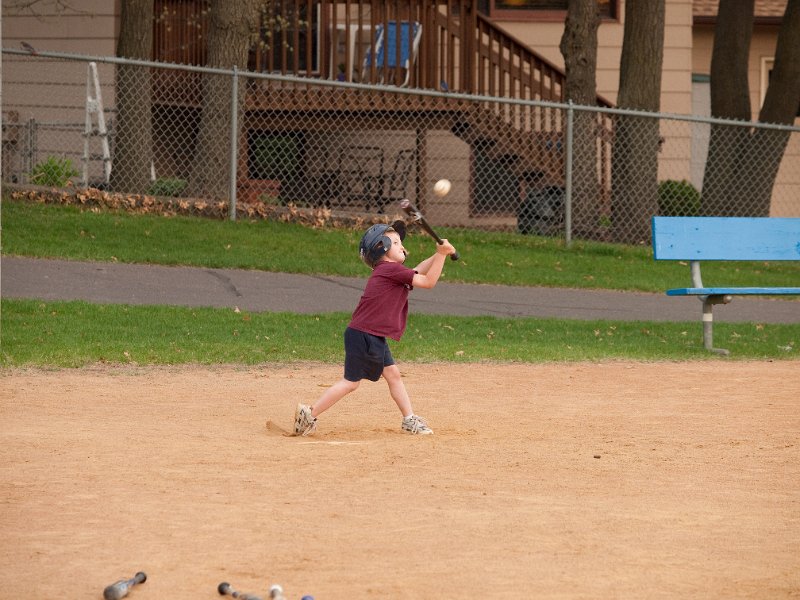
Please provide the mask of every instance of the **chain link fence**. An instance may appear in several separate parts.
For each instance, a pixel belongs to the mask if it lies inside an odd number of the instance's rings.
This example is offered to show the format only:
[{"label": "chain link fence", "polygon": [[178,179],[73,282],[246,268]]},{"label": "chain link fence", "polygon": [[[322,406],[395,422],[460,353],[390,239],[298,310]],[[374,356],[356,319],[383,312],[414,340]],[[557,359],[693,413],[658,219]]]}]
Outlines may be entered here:
[{"label": "chain link fence", "polygon": [[[513,231],[523,234],[634,243],[648,242],[651,215],[800,216],[800,128],[487,97],[481,97],[108,58],[43,53],[35,56],[3,49],[3,126],[2,179],[6,183],[93,187],[122,193],[229,202],[233,219],[245,206],[268,203],[360,213],[395,214],[399,199],[411,198],[437,226]],[[452,191],[442,199],[433,195],[433,184],[442,177],[452,181]]]}]

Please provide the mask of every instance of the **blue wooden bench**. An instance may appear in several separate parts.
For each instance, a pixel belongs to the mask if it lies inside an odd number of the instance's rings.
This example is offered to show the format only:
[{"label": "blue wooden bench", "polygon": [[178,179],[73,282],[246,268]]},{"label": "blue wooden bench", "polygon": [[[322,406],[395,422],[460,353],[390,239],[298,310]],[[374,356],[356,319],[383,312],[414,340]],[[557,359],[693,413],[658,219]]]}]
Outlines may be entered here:
[{"label": "blue wooden bench", "polygon": [[734,295],[800,295],[800,287],[705,287],[701,278],[700,263],[705,260],[722,261],[769,261],[800,260],[800,218],[687,217],[652,217],[652,241],[655,260],[680,260],[689,262],[693,287],[670,289],[665,292],[670,296],[697,296],[702,302],[703,341],[706,349],[727,356],[728,350],[713,348],[713,305],[730,303]]}]

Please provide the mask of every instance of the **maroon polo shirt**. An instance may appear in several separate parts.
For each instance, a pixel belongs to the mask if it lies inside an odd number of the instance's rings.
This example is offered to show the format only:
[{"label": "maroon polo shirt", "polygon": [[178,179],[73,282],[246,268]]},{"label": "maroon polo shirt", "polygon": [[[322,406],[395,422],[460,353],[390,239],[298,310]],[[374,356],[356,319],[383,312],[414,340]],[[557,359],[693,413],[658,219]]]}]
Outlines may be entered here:
[{"label": "maroon polo shirt", "polygon": [[387,337],[399,341],[406,327],[408,311],[408,295],[411,288],[415,271],[400,263],[385,261],[381,261],[375,266],[350,322],[348,327],[378,336]]}]

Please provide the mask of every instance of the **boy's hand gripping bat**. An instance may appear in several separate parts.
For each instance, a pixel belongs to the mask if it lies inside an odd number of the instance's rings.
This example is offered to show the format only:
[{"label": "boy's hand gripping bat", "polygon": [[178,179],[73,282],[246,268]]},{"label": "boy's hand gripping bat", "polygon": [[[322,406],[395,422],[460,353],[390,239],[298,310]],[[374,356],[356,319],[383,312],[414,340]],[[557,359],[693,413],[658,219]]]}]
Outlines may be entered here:
[{"label": "boy's hand gripping bat", "polygon": [[[400,200],[400,207],[427,233],[439,244],[443,244],[443,240],[440,238],[429,224],[422,213],[407,199]],[[451,260],[459,260],[459,253],[456,252],[450,255]]]}]

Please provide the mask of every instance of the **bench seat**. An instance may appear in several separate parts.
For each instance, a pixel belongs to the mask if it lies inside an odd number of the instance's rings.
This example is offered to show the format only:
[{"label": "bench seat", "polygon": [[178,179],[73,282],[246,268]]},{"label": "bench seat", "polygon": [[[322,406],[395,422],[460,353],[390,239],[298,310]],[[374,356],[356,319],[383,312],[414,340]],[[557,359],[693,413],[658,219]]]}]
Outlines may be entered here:
[{"label": "bench seat", "polygon": [[679,288],[666,290],[666,294],[670,296],[686,296],[709,295],[800,295],[800,287],[717,287],[709,288],[705,287],[703,288]]}]

